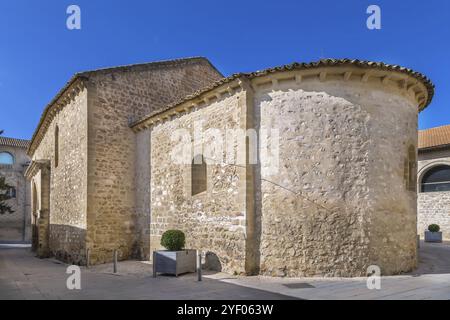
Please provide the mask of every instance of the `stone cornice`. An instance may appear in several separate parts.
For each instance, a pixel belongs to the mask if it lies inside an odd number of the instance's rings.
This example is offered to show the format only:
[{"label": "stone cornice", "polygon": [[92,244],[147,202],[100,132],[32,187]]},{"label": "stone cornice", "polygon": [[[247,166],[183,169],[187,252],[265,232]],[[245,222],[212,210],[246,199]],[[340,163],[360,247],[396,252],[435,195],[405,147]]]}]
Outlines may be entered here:
[{"label": "stone cornice", "polygon": [[208,104],[213,96],[219,98],[227,91],[231,94],[237,87],[248,88],[241,85],[250,81],[253,89],[266,88],[277,88],[283,83],[291,81],[297,85],[309,79],[317,79],[322,82],[331,80],[356,81],[363,83],[376,82],[383,85],[396,87],[414,97],[420,112],[431,102],[434,92],[434,87],[430,80],[423,75],[410,69],[394,65],[366,61],[343,59],[339,60],[331,59],[310,63],[297,63],[250,73],[235,74],[227,78],[222,79],[174,104],[168,105],[164,109],[151,114],[141,120],[129,125],[136,132],[150,127],[155,124],[169,119],[183,112],[188,112],[200,104]]},{"label": "stone cornice", "polygon": [[397,72],[388,70],[368,70],[350,66],[345,67],[341,66],[332,66],[300,71],[281,71],[260,76],[252,79],[254,89],[271,90],[280,88],[281,84],[290,82],[298,85],[309,80],[317,80],[321,82],[333,81],[358,82],[365,84],[377,84],[397,89],[412,97],[417,105],[420,112],[426,107],[428,99],[428,90],[426,86],[415,78],[407,74]]},{"label": "stone cornice", "polygon": [[29,180],[36,175],[37,172],[43,168],[49,168],[50,166],[50,161],[48,160],[38,160],[36,161],[32,161],[28,167],[24,174],[25,178]]}]

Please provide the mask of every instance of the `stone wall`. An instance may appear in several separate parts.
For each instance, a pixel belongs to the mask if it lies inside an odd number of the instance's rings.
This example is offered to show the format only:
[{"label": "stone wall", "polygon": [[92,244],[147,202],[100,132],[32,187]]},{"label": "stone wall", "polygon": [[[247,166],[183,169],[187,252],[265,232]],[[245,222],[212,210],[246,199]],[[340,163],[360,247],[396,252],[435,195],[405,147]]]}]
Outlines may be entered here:
[{"label": "stone wall", "polygon": [[129,126],[131,122],[147,114],[158,110],[200,89],[221,78],[220,74],[204,59],[193,59],[182,62],[159,63],[122,69],[96,72],[89,76],[89,107],[88,212],[88,231],[87,242],[90,249],[92,263],[100,263],[111,261],[114,250],[118,250],[119,259],[126,259],[132,257],[149,257],[148,240],[140,238],[143,234],[148,233],[149,210],[140,204],[136,206],[136,201],[144,197],[138,192],[148,193],[148,187],[142,185],[142,180],[134,178],[142,174],[135,169],[147,170],[140,166],[136,167],[136,156],[140,147],[136,142],[136,136]]},{"label": "stone wall", "polygon": [[450,150],[446,149],[431,151],[419,152],[419,162],[418,197],[418,217],[417,232],[423,239],[424,235],[424,232],[430,224],[438,224],[441,228],[444,239],[450,240],[450,192],[428,192],[426,193],[420,192],[421,177],[430,169],[436,165],[444,164],[450,166]]},{"label": "stone wall", "polygon": [[[85,263],[85,238],[87,226],[86,214],[87,170],[87,102],[88,96],[87,89],[84,89],[69,101],[67,105],[58,112],[50,124],[42,140],[33,155],[33,161],[48,160],[50,164],[50,189],[48,195],[41,183],[39,176],[35,176],[31,180],[37,187],[38,203],[42,204],[45,197],[50,197],[49,221],[49,252],[58,258],[71,263]],[[55,135],[56,125],[59,129],[59,158],[57,167],[55,160]],[[34,209],[40,211],[40,207]]]},{"label": "stone wall", "polygon": [[[418,109],[417,102],[411,97],[411,93],[402,90],[402,86],[395,86],[380,88],[370,88],[371,92],[362,98],[353,100],[363,106],[368,111],[370,119],[368,125],[369,139],[369,178],[367,187],[369,191],[369,198],[363,198],[362,201],[367,201],[372,210],[368,216],[363,212],[368,228],[368,238],[370,242],[370,253],[368,263],[379,266],[384,275],[397,274],[414,270],[417,265],[417,242],[416,235],[417,213],[417,194],[415,186],[417,177]],[[408,174],[408,161],[411,161],[411,167]],[[412,186],[409,185],[407,175],[412,182]],[[413,155],[408,155],[411,148]]]},{"label": "stone wall", "polygon": [[16,189],[16,197],[7,201],[14,212],[11,214],[0,215],[0,242],[27,242],[31,240],[30,217],[30,196],[29,187],[24,176],[24,172],[27,167],[29,160],[25,149],[17,147],[7,146],[0,145],[0,152],[7,152],[14,156],[14,165],[4,165],[0,164],[0,176],[5,177],[8,184]]},{"label": "stone wall", "polygon": [[[368,73],[360,68],[325,68],[316,70],[275,72],[252,78],[242,77],[183,103],[166,113],[149,118],[145,124],[139,124],[137,130],[151,130],[151,249],[158,249],[160,237],[165,230],[176,228],[186,232],[189,247],[212,252],[222,271],[237,273],[258,273],[274,276],[366,276],[369,265],[378,265],[384,275],[411,271],[417,264],[416,230],[417,202],[415,183],[417,176],[417,120],[419,100],[424,101],[423,87],[416,91],[417,81],[398,74],[381,71]],[[196,119],[203,120],[205,127],[222,129],[230,128],[239,116],[239,128],[260,130],[257,166],[247,163],[232,167],[225,161],[222,169],[209,164],[207,173],[208,191],[191,197],[190,165],[176,165],[168,158],[176,144],[169,138],[178,129],[183,128],[191,132]],[[263,150],[263,130],[274,138],[279,137],[278,150]],[[233,200],[234,183],[221,190],[214,188],[234,179],[239,187]],[[226,97],[237,84],[243,90]],[[270,164],[276,163],[279,168],[274,171]],[[233,104],[233,97],[238,97],[239,102]],[[247,160],[252,157],[247,149]],[[241,113],[230,118],[235,111]]]},{"label": "stone wall", "polygon": [[409,145],[417,146],[417,106],[393,86],[388,87],[376,82],[362,83],[355,81],[346,82],[329,80],[324,82],[316,78],[296,84],[293,80],[288,84],[273,86],[259,90],[256,95],[255,109],[261,119],[261,127],[278,129],[280,137],[279,170],[276,174],[267,174],[265,168],[261,169],[261,195],[256,196],[262,217],[261,244],[261,274],[280,276],[364,276],[368,267],[371,263],[380,266],[383,274],[392,274],[411,270],[416,264],[415,230],[416,208],[415,193],[406,191],[404,177],[404,161]]},{"label": "stone wall", "polygon": [[357,270],[362,270],[367,261],[368,243],[366,222],[362,218],[368,206],[361,205],[361,199],[368,199],[368,191],[366,186],[368,178],[368,133],[366,129],[368,118],[367,111],[343,98],[329,93],[325,85],[318,83],[311,83],[309,87],[292,91],[279,90],[259,93],[256,102],[256,108],[260,113],[262,127],[278,129],[280,138],[279,171],[271,174],[266,172],[265,167],[261,169],[262,195],[261,273],[273,276],[309,276],[313,275],[336,276],[346,276]]},{"label": "stone wall", "polygon": [[150,162],[151,160],[151,130],[136,132],[136,156],[135,165],[136,169],[135,176],[135,183],[136,189],[135,196],[136,210],[135,223],[138,227],[136,231],[136,245],[139,249],[138,256],[143,259],[150,259],[150,232],[151,204],[150,206],[151,194],[150,186],[151,176]]},{"label": "stone wall", "polygon": [[[90,251],[90,260],[93,264],[111,261],[114,249],[119,251],[119,260],[137,256],[149,256],[145,249],[149,250],[148,239],[142,239],[142,233],[146,232],[149,239],[149,210],[142,206],[135,206],[136,200],[146,198],[139,191],[145,192],[142,181],[136,178],[136,136],[128,125],[144,115],[159,109],[223,77],[206,59],[198,58],[107,69],[85,73],[65,88],[45,113],[33,147],[32,159],[36,165],[29,177],[32,185],[36,186],[35,224],[48,238],[48,253],[68,262],[82,264],[86,263],[86,251]],[[49,174],[48,191],[42,181],[42,171],[37,164],[49,161]],[[50,199],[48,208],[42,209],[43,199]],[[57,143],[59,152],[57,158],[55,150]],[[39,239],[41,247],[43,239]]]},{"label": "stone wall", "polygon": [[[150,245],[152,250],[161,249],[160,243],[161,235],[169,229],[180,229],[186,233],[186,247],[200,250],[206,255],[206,266],[211,269],[238,274],[245,273],[246,253],[246,172],[244,167],[225,164],[225,158],[213,162],[205,155],[207,163],[207,191],[193,196],[191,195],[191,164],[177,164],[171,159],[171,155],[180,141],[171,139],[172,135],[176,130],[183,129],[191,135],[185,143],[189,144],[194,135],[194,124],[203,123],[202,129],[204,133],[211,129],[219,129],[223,133],[227,129],[236,129],[245,128],[244,118],[245,106],[245,92],[240,92],[217,101],[164,123],[153,126],[151,133],[151,237]],[[200,153],[207,140],[195,140],[196,147],[200,147]],[[232,144],[231,150],[234,155],[237,151],[237,144]],[[191,152],[193,159],[195,151]]]}]

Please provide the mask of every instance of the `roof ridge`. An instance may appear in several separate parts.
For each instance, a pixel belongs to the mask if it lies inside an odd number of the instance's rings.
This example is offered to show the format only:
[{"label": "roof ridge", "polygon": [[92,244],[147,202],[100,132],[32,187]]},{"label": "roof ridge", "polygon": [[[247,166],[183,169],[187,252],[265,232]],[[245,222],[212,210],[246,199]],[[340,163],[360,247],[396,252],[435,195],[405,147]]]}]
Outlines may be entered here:
[{"label": "roof ridge", "polygon": [[2,136],[0,136],[0,138],[14,140],[22,141],[26,141],[30,142],[30,140],[28,139],[17,138]]},{"label": "roof ridge", "polygon": [[187,57],[171,59],[160,60],[148,62],[136,63],[108,67],[104,67],[96,69],[82,71],[75,74],[80,75],[87,75],[95,73],[113,71],[118,71],[130,69],[135,68],[150,66],[169,65],[175,65],[181,63],[189,62],[194,61],[204,61],[212,65],[212,63],[206,57],[200,56],[193,56],[191,57]]},{"label": "roof ridge", "polygon": [[419,132],[423,132],[435,129],[439,129],[447,127],[450,127],[450,124],[446,124],[448,125],[442,125],[438,126],[425,129],[419,130]]},{"label": "roof ridge", "polygon": [[7,146],[18,147],[26,149],[30,144],[31,141],[30,140],[15,138],[0,136],[0,145]]}]

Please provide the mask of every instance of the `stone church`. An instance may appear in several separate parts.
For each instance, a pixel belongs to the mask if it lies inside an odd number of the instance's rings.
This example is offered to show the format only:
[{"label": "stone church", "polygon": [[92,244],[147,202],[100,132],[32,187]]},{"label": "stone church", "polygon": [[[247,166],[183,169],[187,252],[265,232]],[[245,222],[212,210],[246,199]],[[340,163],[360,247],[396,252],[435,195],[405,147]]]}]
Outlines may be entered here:
[{"label": "stone church", "polygon": [[[114,250],[118,250],[119,259],[149,259],[153,250],[160,249],[160,237],[167,229],[180,229],[186,233],[187,247],[200,250],[205,254],[207,267],[234,274],[260,274],[278,276],[363,276],[370,265],[379,265],[384,275],[413,270],[417,263],[416,227],[417,223],[417,114],[430,104],[434,90],[430,81],[420,73],[399,66],[355,60],[323,60],[312,63],[297,63],[255,72],[224,77],[206,58],[188,58],[84,72],[74,75],[45,109],[27,151],[32,161],[25,174],[30,182],[32,200],[33,246],[40,256],[53,255],[69,263],[85,264],[87,257],[92,264],[111,262]],[[178,163],[173,159],[173,151],[180,145],[173,135],[181,130],[189,134],[186,146],[192,142],[197,122],[202,122],[204,131],[238,129],[245,131],[243,164],[219,156],[221,161],[211,162],[202,151],[212,142],[196,138],[189,153],[190,162]],[[247,132],[276,129],[276,171],[266,165],[272,161],[263,149],[263,141],[250,136]],[[226,152],[238,150],[232,142]]]}]

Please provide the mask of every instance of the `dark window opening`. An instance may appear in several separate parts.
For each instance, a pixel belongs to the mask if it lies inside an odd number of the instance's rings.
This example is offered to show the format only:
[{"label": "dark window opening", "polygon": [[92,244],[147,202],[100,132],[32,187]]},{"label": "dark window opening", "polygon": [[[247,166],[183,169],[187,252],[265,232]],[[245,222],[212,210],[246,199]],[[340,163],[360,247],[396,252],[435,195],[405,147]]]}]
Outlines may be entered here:
[{"label": "dark window opening", "polygon": [[8,193],[9,197],[14,199],[15,197],[16,199],[16,188],[12,187],[10,189],[9,187]]},{"label": "dark window opening", "polygon": [[59,128],[57,125],[55,128],[54,145],[54,164],[55,168],[58,167],[59,163]]},{"label": "dark window opening", "polygon": [[198,155],[194,157],[191,168],[191,180],[192,196],[196,195],[206,191],[207,189],[207,166],[202,155]]},{"label": "dark window opening", "polygon": [[428,170],[424,175],[421,182],[421,192],[437,192],[450,191],[450,166],[444,165],[438,165]]},{"label": "dark window opening", "polygon": [[13,165],[14,163],[14,159],[13,155],[8,152],[0,152],[0,164],[7,165]]}]

